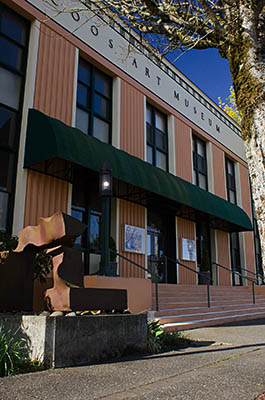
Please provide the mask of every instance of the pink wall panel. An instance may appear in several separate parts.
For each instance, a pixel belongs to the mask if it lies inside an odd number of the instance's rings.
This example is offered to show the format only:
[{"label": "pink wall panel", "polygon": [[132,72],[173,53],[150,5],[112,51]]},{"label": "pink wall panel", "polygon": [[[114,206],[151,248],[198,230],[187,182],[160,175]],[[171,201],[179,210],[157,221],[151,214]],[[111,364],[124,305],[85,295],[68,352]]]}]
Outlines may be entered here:
[{"label": "pink wall panel", "polygon": [[[121,254],[145,268],[145,255],[126,252],[123,251],[124,247],[124,224],[126,224],[142,228],[145,228],[145,209],[144,207],[124,200],[120,200],[120,243],[119,250]],[[145,272],[137,267],[130,263],[125,260],[119,259],[119,272],[120,276],[124,277],[145,278]]]},{"label": "pink wall panel", "polygon": [[142,159],[144,159],[144,151],[145,147],[144,136],[144,95],[135,88],[126,82],[122,80],[121,83],[121,106],[120,136],[120,148],[125,151],[129,153]]},{"label": "pink wall panel", "polygon": [[37,225],[38,223],[39,217],[48,217],[59,211],[67,212],[68,196],[68,182],[29,170],[28,175],[26,199],[24,223],[25,226],[30,225]]},{"label": "pink wall panel", "polygon": [[[185,219],[179,218],[177,220],[177,231],[178,239],[179,253],[179,257],[178,257],[183,264],[186,265],[194,270],[196,270],[196,263],[194,262],[181,260],[181,239],[184,238],[190,239],[192,240],[196,240],[195,235],[195,227],[193,222]],[[197,280],[197,274],[193,273],[190,271],[184,268],[185,267],[178,266],[178,283],[181,284],[196,284]]]},{"label": "pink wall panel", "polygon": [[[230,255],[229,238],[229,234],[225,232],[217,230],[216,229],[216,234],[217,252],[218,258],[217,262],[225,267],[230,268]],[[218,280],[220,286],[231,286],[231,276],[230,272],[222,268],[219,268]]]},{"label": "pink wall panel", "polygon": [[72,122],[72,113],[73,91],[74,79],[75,57],[75,49],[73,45],[68,42],[65,38],[61,36],[42,23],[40,29],[40,33],[36,82],[34,102],[34,108],[39,110],[52,117],[57,118],[70,126]]},{"label": "pink wall panel", "polygon": [[227,199],[226,192],[226,187],[225,180],[226,178],[225,171],[224,152],[218,147],[214,144],[212,146],[212,160],[213,164],[214,184],[214,193],[218,196],[224,199]]},{"label": "pink wall panel", "polygon": [[191,144],[190,127],[183,122],[179,119],[175,117],[175,137],[176,171],[176,175],[192,183],[192,167]]}]

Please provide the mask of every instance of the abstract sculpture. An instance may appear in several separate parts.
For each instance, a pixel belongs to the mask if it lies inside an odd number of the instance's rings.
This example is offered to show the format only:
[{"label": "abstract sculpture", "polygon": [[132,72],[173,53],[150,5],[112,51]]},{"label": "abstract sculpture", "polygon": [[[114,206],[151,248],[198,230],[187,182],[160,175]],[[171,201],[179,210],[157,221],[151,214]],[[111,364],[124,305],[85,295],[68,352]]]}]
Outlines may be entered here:
[{"label": "abstract sculpture", "polygon": [[82,234],[86,228],[86,225],[74,218],[61,212],[59,212],[48,218],[40,218],[40,222],[38,226],[29,226],[20,231],[18,245],[14,251],[10,252],[4,264],[0,265],[0,311],[31,311],[33,307],[33,283],[35,256],[39,252],[44,250],[53,258],[53,287],[47,290],[45,296],[46,303],[49,310],[71,311],[92,310],[98,309],[103,310],[113,310],[124,311],[127,307],[127,294],[126,290],[114,289],[105,289],[83,288],[83,274],[82,255],[80,251],[73,248],[74,243],[76,238]]}]

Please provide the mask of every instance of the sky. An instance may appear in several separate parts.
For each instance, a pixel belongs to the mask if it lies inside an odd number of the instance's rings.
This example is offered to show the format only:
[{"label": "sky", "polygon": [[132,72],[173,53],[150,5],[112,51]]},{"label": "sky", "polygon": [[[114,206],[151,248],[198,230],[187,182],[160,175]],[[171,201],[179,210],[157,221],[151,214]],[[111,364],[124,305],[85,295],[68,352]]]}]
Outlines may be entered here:
[{"label": "sky", "polygon": [[191,50],[184,54],[176,60],[176,54],[172,53],[166,57],[175,65],[175,67],[178,69],[207,95],[217,104],[219,95],[224,102],[229,95],[229,89],[232,84],[231,75],[229,69],[229,65],[227,60],[220,57],[217,49],[208,49],[206,50]]}]

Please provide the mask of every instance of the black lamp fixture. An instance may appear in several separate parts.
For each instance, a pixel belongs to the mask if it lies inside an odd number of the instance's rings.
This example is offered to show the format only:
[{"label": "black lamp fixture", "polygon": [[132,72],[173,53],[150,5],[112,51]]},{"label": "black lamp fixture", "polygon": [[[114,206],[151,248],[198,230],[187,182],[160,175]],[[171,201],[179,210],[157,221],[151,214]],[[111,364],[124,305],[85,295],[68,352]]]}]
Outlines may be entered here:
[{"label": "black lamp fixture", "polygon": [[99,193],[101,197],[111,197],[112,195],[112,170],[108,161],[106,160],[100,170],[100,176],[99,189]]},{"label": "black lamp fixture", "polygon": [[109,275],[110,267],[110,254],[109,245],[110,223],[110,201],[112,194],[112,170],[108,161],[106,160],[100,170],[99,189],[99,193],[102,200],[102,210],[101,233],[101,253],[100,272],[99,270],[100,275]]}]

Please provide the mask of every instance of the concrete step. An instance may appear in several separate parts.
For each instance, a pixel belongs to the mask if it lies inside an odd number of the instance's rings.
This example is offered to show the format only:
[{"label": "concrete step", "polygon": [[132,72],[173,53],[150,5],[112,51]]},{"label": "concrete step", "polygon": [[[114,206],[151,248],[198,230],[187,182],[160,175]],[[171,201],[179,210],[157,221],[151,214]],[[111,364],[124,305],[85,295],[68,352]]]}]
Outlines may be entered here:
[{"label": "concrete step", "polygon": [[212,312],[210,313],[218,312],[231,311],[229,310],[238,311],[247,310],[255,308],[265,309],[265,303],[258,304],[254,305],[251,303],[246,303],[244,304],[238,305],[234,305],[211,307],[210,308],[206,307],[201,307],[179,308],[175,308],[163,310],[161,308],[160,310],[155,312],[154,315],[156,318],[160,318],[168,316],[174,316],[179,317],[184,314],[185,315],[190,315],[198,313],[207,313]]},{"label": "concrete step", "polygon": [[[185,300],[176,302],[177,301],[168,301],[164,302],[160,301],[159,304],[159,310],[163,310],[175,308],[195,307],[199,306],[201,307],[208,306],[208,302],[207,299],[203,299],[205,300],[197,301],[189,301]],[[221,306],[240,305],[243,303],[253,303],[252,297],[245,297],[245,298],[234,300],[236,299],[228,299],[215,301],[211,299],[210,304],[212,306]],[[265,299],[263,298],[256,298],[256,304],[263,304],[265,303]],[[157,302],[153,301],[153,309],[156,309],[156,303]]]},{"label": "concrete step", "polygon": [[[189,329],[201,326],[208,326],[222,324],[233,321],[239,320],[265,317],[265,296],[260,294],[255,294],[255,304],[253,304],[252,286],[240,287],[230,287],[210,286],[210,308],[208,308],[207,291],[207,286],[189,285],[166,285],[160,284],[158,288],[159,312],[152,311],[152,317],[159,320],[160,324],[168,330],[177,329],[181,330],[185,329]],[[156,302],[155,287],[153,284],[153,310],[156,310]]]},{"label": "concrete step", "polygon": [[246,313],[240,315],[236,314],[224,317],[222,316],[209,318],[202,320],[200,319],[192,321],[188,320],[180,322],[176,322],[161,324],[164,329],[169,331],[178,329],[177,330],[181,331],[186,330],[203,327],[209,326],[222,325],[232,322],[249,320],[254,319],[265,318],[265,312],[254,312],[252,313]]},{"label": "concrete step", "polygon": [[238,316],[246,314],[252,314],[258,312],[265,314],[265,307],[257,307],[253,306],[253,307],[240,310],[230,309],[232,310],[226,310],[228,309],[217,311],[209,311],[205,312],[200,310],[196,312],[188,314],[184,313],[180,315],[162,316],[158,317],[161,324],[165,324],[169,323],[190,321],[199,320],[203,320],[211,318],[216,318],[221,317],[223,318],[236,315]]}]

